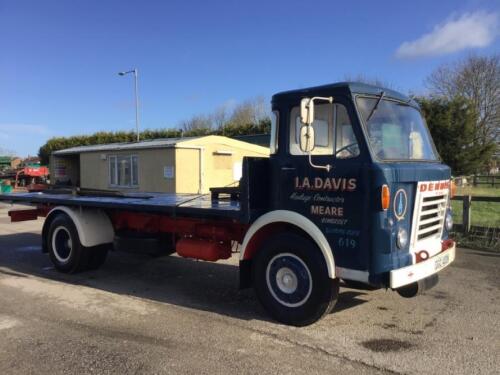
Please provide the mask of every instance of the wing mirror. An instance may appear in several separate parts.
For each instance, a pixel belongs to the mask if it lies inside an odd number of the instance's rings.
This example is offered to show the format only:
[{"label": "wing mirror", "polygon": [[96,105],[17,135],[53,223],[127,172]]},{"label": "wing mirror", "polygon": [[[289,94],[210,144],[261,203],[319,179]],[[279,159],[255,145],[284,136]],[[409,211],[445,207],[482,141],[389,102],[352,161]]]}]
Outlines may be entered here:
[{"label": "wing mirror", "polygon": [[301,151],[306,152],[310,152],[314,149],[315,141],[315,137],[314,128],[310,125],[303,125],[300,129],[300,144],[299,144]]},{"label": "wing mirror", "polygon": [[314,119],[314,103],[313,99],[309,98],[303,98],[301,101],[301,107],[300,105],[301,111],[301,121],[303,124],[310,125],[313,123]]},{"label": "wing mirror", "polygon": [[299,146],[302,151],[308,154],[309,164],[314,168],[321,169],[325,169],[326,171],[330,171],[332,167],[330,164],[324,165],[317,165],[312,162],[311,152],[314,148],[315,142],[315,135],[313,126],[314,118],[314,101],[317,100],[326,101],[329,103],[333,103],[333,97],[314,97],[312,98],[304,98],[301,100],[300,109],[301,122],[304,124],[300,129]]}]

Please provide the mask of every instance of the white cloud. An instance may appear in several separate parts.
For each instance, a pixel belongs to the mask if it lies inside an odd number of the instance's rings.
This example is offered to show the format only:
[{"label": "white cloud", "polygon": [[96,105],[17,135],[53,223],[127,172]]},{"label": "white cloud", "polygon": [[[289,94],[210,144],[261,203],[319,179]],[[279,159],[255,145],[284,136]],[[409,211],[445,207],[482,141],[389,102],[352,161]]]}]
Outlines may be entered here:
[{"label": "white cloud", "polygon": [[433,31],[413,41],[406,41],[396,50],[396,57],[401,58],[413,58],[448,54],[469,48],[476,48],[485,47],[492,43],[499,34],[498,13],[488,13],[484,11],[479,11],[472,13],[466,13],[460,16],[453,16],[447,21],[434,27]]}]

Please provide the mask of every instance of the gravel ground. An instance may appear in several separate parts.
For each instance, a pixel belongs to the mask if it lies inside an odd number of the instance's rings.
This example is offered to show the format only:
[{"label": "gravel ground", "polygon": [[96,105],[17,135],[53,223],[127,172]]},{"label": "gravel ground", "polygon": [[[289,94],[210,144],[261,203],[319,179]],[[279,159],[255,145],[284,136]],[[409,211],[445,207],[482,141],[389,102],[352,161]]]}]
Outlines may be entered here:
[{"label": "gravel ground", "polygon": [[343,288],[334,312],[318,323],[304,328],[289,327],[271,321],[258,303],[252,290],[238,291],[237,257],[218,263],[197,262],[176,257],[153,258],[145,255],[113,252],[100,270],[73,275],[58,274],[53,268],[47,256],[40,252],[41,220],[10,224],[4,207],[0,206],[0,374],[71,374],[186,373],[191,374],[236,373],[318,373],[495,374],[500,367],[500,254],[459,248],[456,262],[442,272],[439,285],[418,298],[407,300],[388,290],[367,291]]}]

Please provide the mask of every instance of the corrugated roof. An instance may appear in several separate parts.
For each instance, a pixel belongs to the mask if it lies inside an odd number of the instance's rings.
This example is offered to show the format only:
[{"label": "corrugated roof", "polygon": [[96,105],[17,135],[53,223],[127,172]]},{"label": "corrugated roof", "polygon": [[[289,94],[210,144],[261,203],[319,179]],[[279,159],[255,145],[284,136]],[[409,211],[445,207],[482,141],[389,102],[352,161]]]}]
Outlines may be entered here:
[{"label": "corrugated roof", "polygon": [[88,152],[111,151],[157,148],[166,148],[173,147],[177,144],[183,142],[198,139],[204,137],[185,137],[183,138],[171,138],[148,140],[137,142],[132,142],[118,143],[94,145],[74,147],[53,152],[53,155],[65,155],[78,154]]}]

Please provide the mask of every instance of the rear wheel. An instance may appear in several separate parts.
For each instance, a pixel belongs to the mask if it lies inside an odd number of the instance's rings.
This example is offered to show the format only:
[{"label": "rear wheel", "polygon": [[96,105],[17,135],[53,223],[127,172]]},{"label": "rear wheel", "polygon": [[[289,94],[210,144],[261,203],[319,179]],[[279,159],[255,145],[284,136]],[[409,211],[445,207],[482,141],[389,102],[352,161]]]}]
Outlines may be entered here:
[{"label": "rear wheel", "polygon": [[65,273],[71,273],[83,271],[87,266],[89,252],[82,245],[79,238],[78,233],[74,224],[70,217],[65,214],[60,214],[54,218],[50,224],[46,241],[49,256],[56,269]]},{"label": "rear wheel", "polygon": [[304,326],[315,322],[332,310],[338,297],[339,285],[339,280],[329,278],[326,265],[323,257],[316,245],[309,240],[297,234],[289,232],[271,237],[259,251],[254,261],[253,274],[254,288],[259,299],[264,306],[275,319],[283,323],[299,326]]},{"label": "rear wheel", "polygon": [[88,252],[89,250],[88,263],[88,267],[86,267],[90,270],[95,270],[99,268],[104,264],[108,254],[109,249],[109,245],[102,245],[87,249]]}]

